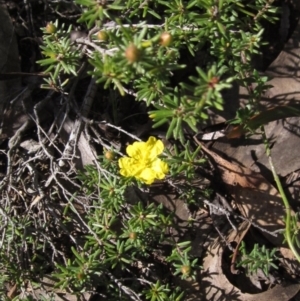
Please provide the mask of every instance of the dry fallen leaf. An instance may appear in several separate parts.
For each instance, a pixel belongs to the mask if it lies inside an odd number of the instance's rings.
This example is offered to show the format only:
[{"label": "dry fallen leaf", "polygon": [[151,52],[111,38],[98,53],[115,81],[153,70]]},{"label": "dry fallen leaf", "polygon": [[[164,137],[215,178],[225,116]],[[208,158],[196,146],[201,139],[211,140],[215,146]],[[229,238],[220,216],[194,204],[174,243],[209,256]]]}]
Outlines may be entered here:
[{"label": "dry fallen leaf", "polygon": [[7,294],[7,296],[9,299],[9,300],[14,298],[17,294],[17,284],[14,284],[9,290]]},{"label": "dry fallen leaf", "polygon": [[261,233],[271,242],[277,246],[283,246],[284,239],[282,234],[278,233],[277,237],[270,234],[272,232],[284,229],[284,225],[285,209],[279,193],[276,188],[267,181],[262,175],[242,166],[234,164],[224,159],[201,144],[195,136],[196,142],[201,145],[203,150],[211,157],[215,163],[217,170],[219,170],[223,181],[232,195],[237,205],[239,210],[245,218],[250,219],[256,224],[267,231]]},{"label": "dry fallen leaf", "polygon": [[[247,301],[269,300],[276,301],[288,301],[296,295],[300,289],[300,284],[293,284],[283,283],[276,285],[271,289],[261,293],[254,294],[244,293],[230,282],[225,275],[222,268],[222,262],[224,249],[219,237],[214,242],[210,244],[203,262],[203,270],[201,279],[202,287],[201,295],[205,296],[205,300],[215,301],[224,300]],[[230,242],[239,240],[239,236],[243,233],[243,229],[247,227],[247,221],[242,222],[237,230],[238,231],[233,231],[227,236],[227,241]]]},{"label": "dry fallen leaf", "polygon": [[52,299],[50,300],[59,301],[87,301],[91,299],[91,297],[92,293],[87,292],[83,292],[77,295],[66,291],[67,290],[61,290],[55,287],[55,285],[56,281],[49,275],[43,278],[41,282],[41,287],[34,290],[34,296],[38,298],[38,300],[46,299],[48,300],[50,295],[52,295]]},{"label": "dry fallen leaf", "polygon": [[[292,15],[294,16],[298,15],[298,18],[293,21],[295,26],[289,40],[285,43],[284,48],[281,52],[261,76],[269,75],[269,81],[265,83],[271,86],[261,96],[258,101],[259,111],[262,112],[249,121],[254,128],[263,123],[273,120],[275,116],[282,118],[288,116],[298,116],[293,114],[291,108],[295,106],[299,109],[300,97],[300,29],[299,12],[300,0],[288,0],[290,9],[294,7]],[[272,138],[272,156],[274,161],[274,165],[280,176],[285,176],[300,168],[300,162],[298,152],[300,140],[299,130],[300,128],[300,121],[299,117],[292,117],[274,121],[267,124],[265,128],[268,137]],[[246,141],[243,139],[236,139],[230,141],[223,139],[214,143],[213,148],[226,155],[232,159],[242,163],[246,167],[258,169],[262,166],[267,166],[269,160],[265,155],[265,149],[260,135],[255,135]],[[218,112],[222,117],[218,116],[214,116],[213,121],[225,122],[234,118],[238,109],[248,104],[250,96],[248,87],[244,87],[233,84],[233,88],[223,92],[224,102],[230,104],[224,111]],[[227,132],[227,137],[238,137],[244,132],[241,127],[237,126]],[[256,88],[254,83],[251,88]]]}]

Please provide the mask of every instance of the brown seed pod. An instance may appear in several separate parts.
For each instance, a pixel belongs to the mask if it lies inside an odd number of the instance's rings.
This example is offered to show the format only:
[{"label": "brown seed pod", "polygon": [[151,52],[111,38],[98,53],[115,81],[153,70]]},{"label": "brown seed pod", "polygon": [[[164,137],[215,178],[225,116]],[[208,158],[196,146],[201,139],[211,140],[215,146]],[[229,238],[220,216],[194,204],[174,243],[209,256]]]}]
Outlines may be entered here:
[{"label": "brown seed pod", "polygon": [[170,43],[171,45],[173,39],[172,35],[168,32],[163,32],[160,37],[160,43],[161,45],[166,47],[170,46]]},{"label": "brown seed pod", "polygon": [[107,160],[112,161],[115,157],[115,155],[113,151],[106,151],[104,155]]},{"label": "brown seed pod", "polygon": [[83,272],[81,272],[76,275],[78,280],[82,280],[84,277],[85,276]]},{"label": "brown seed pod", "polygon": [[137,237],[137,233],[135,232],[131,232],[129,233],[129,237],[131,240],[135,240]]},{"label": "brown seed pod", "polygon": [[101,41],[107,41],[108,39],[108,35],[106,31],[99,31],[97,34],[97,39]]},{"label": "brown seed pod", "polygon": [[127,48],[125,52],[125,56],[127,59],[129,63],[133,63],[139,60],[140,56],[140,50],[135,46],[137,45],[131,44],[127,47]]},{"label": "brown seed pod", "polygon": [[48,23],[46,26],[45,31],[46,29],[46,33],[51,34],[52,34],[56,33],[57,29],[55,25],[52,23]]}]

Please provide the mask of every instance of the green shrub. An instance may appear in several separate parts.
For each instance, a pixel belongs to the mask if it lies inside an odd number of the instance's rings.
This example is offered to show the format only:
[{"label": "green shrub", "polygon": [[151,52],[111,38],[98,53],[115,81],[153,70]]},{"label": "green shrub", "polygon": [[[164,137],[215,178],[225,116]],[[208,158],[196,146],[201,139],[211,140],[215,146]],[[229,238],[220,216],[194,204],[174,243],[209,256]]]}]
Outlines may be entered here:
[{"label": "green shrub", "polygon": [[[71,40],[72,26],[66,26],[59,20],[49,24],[43,30],[43,44],[40,49],[44,57],[38,61],[47,75],[43,87],[65,95],[70,92],[70,85],[79,74],[83,63],[88,63],[88,74],[94,78],[107,97],[111,107],[115,108],[115,96],[122,98],[130,97],[145,104],[148,118],[153,121],[153,127],[165,130],[166,139],[178,140],[167,149],[163,149],[161,140],[148,140],[150,144],[132,144],[127,147],[127,158],[109,142],[96,166],[87,166],[74,180],[81,189],[64,205],[65,209],[61,213],[60,228],[69,235],[68,251],[62,256],[55,253],[52,264],[39,265],[46,257],[40,258],[47,248],[55,250],[53,241],[42,239],[42,234],[34,231],[33,221],[21,221],[27,228],[26,235],[18,232],[19,221],[10,220],[4,244],[9,247],[14,240],[9,264],[7,252],[1,251],[2,270],[6,271],[1,279],[3,283],[7,279],[22,286],[27,279],[33,280],[45,274],[48,269],[55,269],[53,275],[57,281],[56,286],[76,294],[96,289],[108,300],[128,300],[175,301],[184,300],[184,291],[174,283],[177,276],[183,279],[195,279],[201,264],[191,254],[191,242],[175,238],[172,232],[177,226],[172,212],[167,212],[164,206],[147,201],[147,189],[156,179],[175,187],[187,204],[202,205],[199,196],[208,195],[208,191],[194,186],[192,181],[205,161],[199,154],[201,148],[193,148],[188,138],[208,119],[208,110],[224,110],[228,104],[224,103],[222,92],[230,87],[233,81],[249,89],[250,99],[247,108],[237,114],[237,118],[248,118],[246,112],[256,112],[256,104],[265,88],[265,82],[251,64],[252,57],[261,50],[263,31],[262,20],[275,21],[277,9],[267,0],[244,1],[228,0],[190,0],[151,1],[139,0],[120,1],[75,0],[74,4],[81,13],[77,25],[88,31],[88,35]],[[24,245],[24,240],[34,259],[28,258],[30,268],[25,265],[23,270],[15,269],[11,262],[18,257],[18,248]],[[79,195],[84,195],[89,201],[82,217],[77,210],[73,202]],[[55,200],[61,200],[61,192],[55,192],[50,196]],[[249,84],[254,82],[258,84],[254,90],[249,88]],[[74,237],[71,231],[79,231],[80,237]],[[123,131],[116,122],[113,126]],[[136,137],[125,131],[131,138]],[[187,70],[192,64],[193,70]],[[44,241],[40,248],[39,241]]]}]

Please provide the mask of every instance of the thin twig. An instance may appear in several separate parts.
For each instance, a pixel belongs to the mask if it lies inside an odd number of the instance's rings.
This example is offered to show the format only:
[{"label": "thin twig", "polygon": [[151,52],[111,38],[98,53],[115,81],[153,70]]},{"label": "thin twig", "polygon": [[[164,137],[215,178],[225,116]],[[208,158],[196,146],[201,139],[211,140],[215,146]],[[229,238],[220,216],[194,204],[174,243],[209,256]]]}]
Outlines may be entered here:
[{"label": "thin twig", "polygon": [[[77,142],[81,133],[82,128],[83,124],[81,119],[76,119],[73,129],[70,134],[69,139],[65,147],[62,157],[61,157],[59,162],[59,166],[64,166],[65,164],[63,160],[69,158],[72,160],[75,156],[76,149],[77,145]],[[97,87],[95,79],[91,79],[88,89],[84,98],[83,105],[82,103],[81,110],[81,114],[83,117],[87,117],[89,113],[95,96],[97,91]]]},{"label": "thin twig", "polygon": [[94,43],[95,42],[90,41],[86,38],[79,38],[75,40],[76,43],[85,45],[90,46],[103,55],[113,56],[115,52],[119,50],[119,48],[113,48],[108,50],[103,48],[102,48]]}]

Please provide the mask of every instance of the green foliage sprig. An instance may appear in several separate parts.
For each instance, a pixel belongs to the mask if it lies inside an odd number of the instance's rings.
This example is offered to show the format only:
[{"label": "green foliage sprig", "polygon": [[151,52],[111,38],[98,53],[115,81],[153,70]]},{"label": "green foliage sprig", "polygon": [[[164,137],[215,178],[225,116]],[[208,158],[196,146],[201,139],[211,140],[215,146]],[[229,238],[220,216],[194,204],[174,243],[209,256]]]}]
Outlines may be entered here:
[{"label": "green foliage sprig", "polygon": [[[145,101],[148,106],[154,105],[155,109],[149,112],[157,128],[165,123],[169,126],[167,137],[173,137],[184,143],[183,123],[196,132],[197,126],[207,118],[207,110],[211,108],[222,110],[224,106],[221,91],[230,87],[230,83],[235,80],[248,88],[249,82],[257,81],[257,75],[251,65],[252,54],[258,53],[262,40],[263,27],[258,20],[265,18],[272,22],[276,20],[276,10],[268,0],[257,0],[252,4],[228,0],[215,3],[210,0],[200,2],[179,0],[165,1],[158,0],[150,3],[142,1],[129,1],[125,4],[118,0],[113,1],[77,0],[76,3],[82,7],[83,13],[78,22],[87,24],[87,28],[94,27],[103,33],[100,46],[95,47],[89,61],[95,69],[90,73],[97,78],[97,82],[107,88],[115,87],[122,96],[129,92],[129,87],[133,86],[136,99]],[[48,65],[48,71],[55,70],[47,87],[57,86],[53,82],[61,72],[76,74],[78,59],[78,52],[70,51],[70,44],[68,39],[59,28],[55,34],[45,35],[44,54],[50,58],[40,61],[40,64]],[[185,64],[180,63],[181,51],[189,50],[192,57],[201,56],[204,51],[210,55],[203,57],[202,67],[194,68],[198,75],[190,77],[189,81],[180,82],[175,91],[171,81],[174,71],[186,68]],[[96,46],[99,42],[96,35],[92,35],[92,41]],[[167,31],[169,38],[167,43],[161,38]],[[139,16],[139,21],[135,22],[135,16]],[[260,97],[254,93],[255,98]]]},{"label": "green foliage sprig", "polygon": [[[76,71],[79,64],[79,60],[81,56],[80,51],[73,46],[70,39],[70,34],[72,27],[70,26],[66,30],[64,24],[60,25],[57,20],[55,23],[49,23],[43,30],[43,41],[45,43],[41,46],[42,54],[47,58],[37,61],[37,63],[48,68],[44,72],[49,74],[50,78],[45,80],[47,84],[41,86],[44,88],[51,89],[58,89],[57,87],[63,88],[68,82],[68,78],[65,79],[61,78],[64,74],[78,76]],[[58,77],[65,81],[59,84],[58,81]]]},{"label": "green foliage sprig", "polygon": [[[79,174],[81,181],[85,184],[83,188],[90,192],[93,186],[94,190],[100,187],[99,199],[95,198],[93,209],[87,217],[89,226],[98,239],[91,235],[86,235],[83,250],[72,247],[73,259],[69,259],[66,265],[57,264],[57,272],[53,275],[58,279],[57,286],[61,288],[69,287],[75,292],[88,288],[98,281],[105,281],[105,276],[108,271],[116,276],[124,270],[133,280],[137,277],[135,269],[136,262],[146,265],[150,258],[163,251],[166,243],[171,249],[170,255],[163,255],[162,259],[165,265],[170,265],[170,269],[174,269],[174,275],[180,274],[182,278],[194,277],[197,269],[197,260],[191,258],[189,254],[191,249],[190,242],[177,242],[168,235],[170,227],[176,227],[172,214],[167,214],[162,206],[154,203],[146,204],[136,193],[139,189],[135,182],[134,178],[124,179],[110,173],[100,177],[96,177],[96,167],[88,166],[84,173]],[[169,300],[181,300],[184,294],[179,288],[172,288],[168,285],[154,280],[153,276],[146,277],[143,273],[142,276],[146,281],[138,281],[145,298],[153,300],[163,300],[164,296],[168,296]],[[113,157],[104,155],[99,158],[99,163],[104,167],[109,161],[112,167],[108,169],[113,170],[118,157],[114,155]],[[109,285],[105,294],[112,296],[117,292]],[[131,198],[125,196],[129,194]]]},{"label": "green foliage sprig", "polygon": [[267,249],[265,245],[261,246],[261,247],[257,244],[255,244],[251,252],[249,253],[247,252],[246,245],[244,241],[242,241],[239,250],[241,253],[241,258],[240,262],[238,262],[237,266],[240,267],[240,266],[247,267],[247,270],[251,273],[256,273],[258,269],[262,270],[266,276],[268,276],[271,268],[275,269],[279,269],[278,268],[274,261],[278,259],[276,255],[277,249],[275,248],[271,250]]}]

